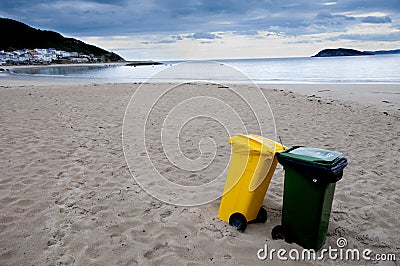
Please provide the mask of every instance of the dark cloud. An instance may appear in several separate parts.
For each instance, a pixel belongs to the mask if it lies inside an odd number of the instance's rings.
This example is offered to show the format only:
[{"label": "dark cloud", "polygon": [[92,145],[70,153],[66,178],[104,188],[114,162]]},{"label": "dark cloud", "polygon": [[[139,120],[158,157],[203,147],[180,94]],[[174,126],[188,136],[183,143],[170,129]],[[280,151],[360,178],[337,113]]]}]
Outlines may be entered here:
[{"label": "dark cloud", "polygon": [[328,12],[324,11],[321,12],[320,12],[316,15],[316,19],[323,20],[347,20],[351,21],[352,20],[356,20],[356,18],[352,16],[340,15],[336,14],[334,15]]},{"label": "dark cloud", "polygon": [[[84,36],[143,35],[159,34],[169,36],[176,34],[193,34],[192,38],[210,40],[218,37],[209,32],[229,31],[244,35],[257,35],[259,31],[268,31],[293,36],[316,33],[345,31],[349,27],[358,23],[399,23],[400,0],[390,0],[369,1],[361,0],[338,0],[336,4],[325,5],[323,1],[315,0],[250,0],[243,1],[231,0],[199,0],[193,1],[171,0],[75,0],[71,1],[53,0],[14,0],[12,1],[0,1],[0,16],[16,19],[38,28],[55,30],[69,36],[79,37]],[[381,12],[388,16],[357,18],[348,14],[366,14],[372,12]],[[172,43],[180,40],[169,37],[159,41],[165,43]]]},{"label": "dark cloud", "polygon": [[392,21],[392,20],[389,16],[379,17],[373,16],[370,16],[363,18],[361,21],[365,23],[371,23],[378,24],[387,23],[391,23]]},{"label": "dark cloud", "polygon": [[194,34],[190,36],[194,39],[211,39],[209,40],[213,39],[220,38],[218,35],[210,33],[194,33]]},{"label": "dark cloud", "polygon": [[342,31],[344,28],[349,27],[357,23],[356,18],[352,16],[348,16],[339,14],[333,14],[329,12],[323,11],[321,12],[320,12],[316,15],[314,20],[309,22],[314,26],[314,27],[319,29],[321,33],[322,32],[329,32]]},{"label": "dark cloud", "polygon": [[160,39],[156,41],[144,41],[140,43],[147,44],[165,44],[176,43],[178,41],[183,40],[183,37],[179,35],[171,35],[173,36],[168,36]]},{"label": "dark cloud", "polygon": [[400,1],[396,0],[375,0],[371,1],[361,0],[336,0],[337,4],[328,6],[323,8],[333,13],[340,12],[352,12],[356,13],[379,12],[389,13],[398,12],[400,9]]}]

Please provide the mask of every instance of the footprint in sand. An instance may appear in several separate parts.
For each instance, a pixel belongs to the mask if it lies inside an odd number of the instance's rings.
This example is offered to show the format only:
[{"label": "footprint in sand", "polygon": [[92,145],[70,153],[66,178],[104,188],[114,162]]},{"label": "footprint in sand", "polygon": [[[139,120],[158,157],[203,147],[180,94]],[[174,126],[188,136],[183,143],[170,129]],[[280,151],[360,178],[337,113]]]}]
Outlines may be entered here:
[{"label": "footprint in sand", "polygon": [[204,234],[205,235],[211,239],[219,239],[223,238],[223,234],[219,229],[206,227],[202,227],[200,230],[200,234]]},{"label": "footprint in sand", "polygon": [[154,250],[147,251],[144,255],[144,257],[148,259],[157,258],[161,257],[161,255],[165,254],[168,249],[168,245],[166,242],[163,246],[163,244],[156,245],[153,249]]},{"label": "footprint in sand", "polygon": [[161,214],[160,213],[161,218],[165,218],[164,219],[171,215],[172,213],[172,211],[168,210],[166,211]]}]

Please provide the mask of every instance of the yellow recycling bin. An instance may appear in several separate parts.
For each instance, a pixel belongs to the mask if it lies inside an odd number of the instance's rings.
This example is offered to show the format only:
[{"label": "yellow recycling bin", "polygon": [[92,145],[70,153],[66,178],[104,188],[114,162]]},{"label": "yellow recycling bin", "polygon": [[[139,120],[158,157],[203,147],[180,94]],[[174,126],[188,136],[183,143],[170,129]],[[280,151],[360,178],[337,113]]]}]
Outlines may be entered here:
[{"label": "yellow recycling bin", "polygon": [[232,156],[228,173],[224,189],[224,193],[222,197],[218,214],[218,218],[227,222],[242,232],[246,229],[248,222],[264,222],[268,219],[266,211],[262,206],[264,198],[277,164],[277,160],[275,153],[286,149],[286,147],[270,139],[251,134],[247,135],[240,134],[236,136],[230,137],[228,141],[232,147]]}]

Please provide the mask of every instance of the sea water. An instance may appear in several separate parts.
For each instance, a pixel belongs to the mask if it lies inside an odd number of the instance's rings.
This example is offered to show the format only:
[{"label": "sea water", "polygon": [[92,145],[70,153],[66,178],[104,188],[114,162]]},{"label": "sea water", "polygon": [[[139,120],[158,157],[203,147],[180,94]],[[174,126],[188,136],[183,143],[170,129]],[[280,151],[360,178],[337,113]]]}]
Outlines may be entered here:
[{"label": "sea water", "polygon": [[[251,80],[259,84],[311,84],[315,83],[372,84],[400,84],[400,55],[375,55],[373,56],[341,57],[325,57],[258,59],[240,59],[216,60],[212,61],[233,68],[242,73],[242,77],[237,75],[231,76],[220,73],[220,81],[229,81],[246,82]],[[132,67],[124,64],[96,65],[67,65],[15,68],[10,71],[11,75],[50,79],[73,80],[83,82],[108,83],[119,83],[144,82],[149,79],[161,82],[172,81],[197,80],[197,72],[204,62],[192,61],[198,64],[187,64],[177,76],[166,77],[155,74],[185,61],[168,61],[161,65]],[[213,80],[219,76],[218,69],[215,74],[209,79]]]}]

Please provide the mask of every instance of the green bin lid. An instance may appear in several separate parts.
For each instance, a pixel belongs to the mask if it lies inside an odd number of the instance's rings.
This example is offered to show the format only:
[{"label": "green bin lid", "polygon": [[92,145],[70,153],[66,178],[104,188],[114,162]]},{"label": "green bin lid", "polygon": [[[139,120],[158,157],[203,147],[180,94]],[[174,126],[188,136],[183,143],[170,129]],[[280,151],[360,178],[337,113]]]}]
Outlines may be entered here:
[{"label": "green bin lid", "polygon": [[311,164],[317,164],[330,165],[335,163],[342,158],[342,154],[339,152],[322,149],[316,148],[312,148],[299,146],[295,146],[279,153],[279,156]]},{"label": "green bin lid", "polygon": [[278,162],[283,165],[285,169],[290,168],[294,169],[299,174],[315,183],[322,184],[338,182],[343,176],[343,170],[347,165],[347,159],[339,152],[315,148],[310,148],[298,146],[294,146],[284,151],[277,153]]}]

